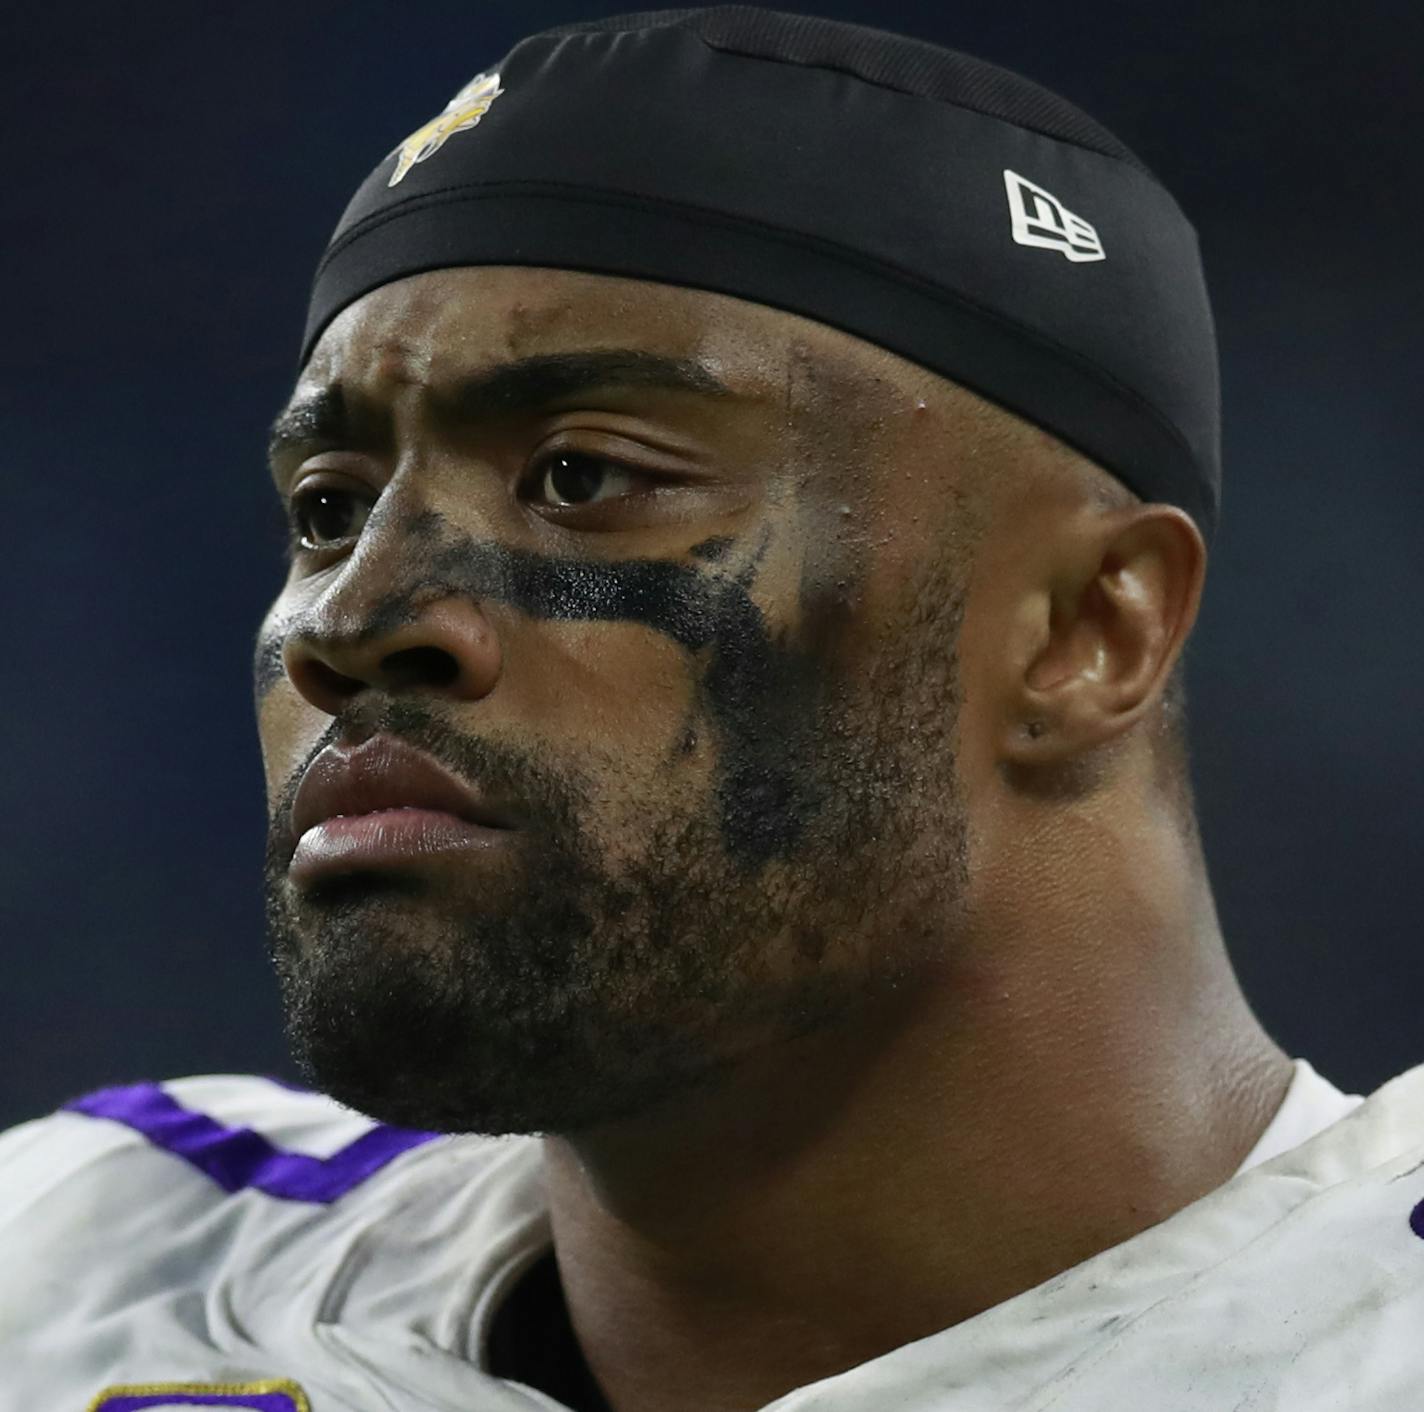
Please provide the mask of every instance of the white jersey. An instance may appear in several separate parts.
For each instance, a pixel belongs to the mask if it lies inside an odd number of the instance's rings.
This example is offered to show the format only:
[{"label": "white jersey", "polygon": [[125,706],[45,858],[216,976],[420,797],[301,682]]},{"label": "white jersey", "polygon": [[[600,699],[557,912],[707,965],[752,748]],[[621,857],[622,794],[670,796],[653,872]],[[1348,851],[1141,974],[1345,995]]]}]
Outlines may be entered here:
[{"label": "white jersey", "polygon": [[[520,1276],[552,1246],[541,1176],[542,1139],[433,1136],[380,1126],[324,1097],[254,1076],[206,1076],[103,1090],[0,1136],[0,1408],[5,1412],[164,1412],[214,1406],[270,1412],[530,1412],[564,1405],[521,1382],[489,1372],[488,1336],[493,1315]],[[1342,1097],[1299,1060],[1291,1095],[1240,1172],[1224,1186],[1147,1231],[974,1318],[779,1398],[765,1412],[1081,1412],[1140,1407],[1162,1412],[1404,1412],[1424,1405],[1424,1065],[1403,1073],[1364,1101]]]}]

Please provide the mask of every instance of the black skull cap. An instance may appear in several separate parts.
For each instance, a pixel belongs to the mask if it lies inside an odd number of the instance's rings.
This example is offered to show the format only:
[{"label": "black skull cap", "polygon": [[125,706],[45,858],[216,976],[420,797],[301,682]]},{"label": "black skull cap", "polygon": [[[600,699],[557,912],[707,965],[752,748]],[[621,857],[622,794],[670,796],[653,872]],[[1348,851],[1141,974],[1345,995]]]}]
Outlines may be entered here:
[{"label": "black skull cap", "polygon": [[528,265],[604,273],[720,292],[815,319],[914,361],[1036,424],[1103,467],[1144,500],[1177,504],[1193,517],[1209,546],[1220,509],[1220,388],[1215,329],[1195,230],[1164,186],[1122,142],[1071,103],[1018,74],[956,50],[864,26],[743,5],[641,12],[553,28],[530,36],[479,71],[442,110],[383,158],[346,207],[315,274],[298,369],[335,315],[370,290],[418,272],[465,265]]}]

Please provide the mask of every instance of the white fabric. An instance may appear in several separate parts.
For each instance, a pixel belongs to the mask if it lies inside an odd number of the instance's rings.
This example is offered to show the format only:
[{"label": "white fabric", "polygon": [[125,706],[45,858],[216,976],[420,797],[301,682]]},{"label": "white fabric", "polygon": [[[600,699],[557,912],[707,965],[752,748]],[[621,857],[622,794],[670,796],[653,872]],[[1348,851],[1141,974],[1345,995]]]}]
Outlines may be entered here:
[{"label": "white fabric", "polygon": [[[529,1412],[558,1406],[542,1393],[486,1374],[478,1365],[489,1320],[517,1277],[551,1242],[538,1138],[444,1137],[407,1152],[328,1206],[271,1197],[250,1188],[229,1194],[202,1173],[111,1120],[61,1112],[0,1134],[0,1412],[88,1408],[105,1387],[203,1382],[232,1385],[290,1378],[304,1390],[312,1412]],[[1167,1221],[966,1322],[780,1398],[763,1412],[1228,1412],[1401,1412],[1420,1405],[1424,1376],[1424,1241],[1410,1229],[1411,1211],[1424,1197],[1424,1065],[1405,1072],[1331,1124],[1330,1107],[1349,1100],[1302,1067],[1260,1150],[1327,1123],[1306,1141],[1255,1165]],[[164,1088],[185,1107],[260,1132],[281,1147],[323,1155],[364,1121],[329,1101],[241,1075],[172,1080]]]},{"label": "white fabric", "polygon": [[1237,1175],[1264,1163],[1310,1139],[1344,1117],[1366,1100],[1360,1095],[1343,1093],[1318,1074],[1307,1060],[1298,1058],[1293,1061],[1295,1072],[1281,1106],[1238,1169]]}]

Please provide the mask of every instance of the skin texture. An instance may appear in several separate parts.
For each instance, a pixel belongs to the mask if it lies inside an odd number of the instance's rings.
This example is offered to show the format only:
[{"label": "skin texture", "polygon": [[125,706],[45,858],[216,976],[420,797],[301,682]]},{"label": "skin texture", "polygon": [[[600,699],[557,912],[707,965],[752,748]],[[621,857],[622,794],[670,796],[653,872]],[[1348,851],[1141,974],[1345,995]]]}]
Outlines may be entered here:
[{"label": "skin texture", "polygon": [[[1180,508],[1144,503],[1053,437],[916,365],[816,322],[718,294],[569,271],[486,266],[428,272],[378,288],[343,311],[324,333],[291,401],[339,379],[355,415],[345,443],[279,457],[278,490],[319,480],[357,497],[318,522],[341,546],[297,558],[257,637],[255,695],[271,818],[264,879],[268,931],[295,1051],[315,1083],[385,1121],[457,1131],[541,1134],[560,1279],[582,1355],[617,1412],[744,1412],[979,1313],[1165,1218],[1229,1179],[1283,1098],[1291,1066],[1248,1009],[1230,966],[1163,715],[1163,693],[1196,617],[1207,561],[1200,533]],[[288,879],[291,797],[318,749],[390,730],[520,813],[501,847],[299,891]],[[700,359],[731,395],[626,388],[573,394],[548,409],[457,420],[444,393],[453,380],[511,360],[593,348]],[[591,475],[597,505],[560,509],[538,463],[555,447],[664,476],[657,488]]]}]

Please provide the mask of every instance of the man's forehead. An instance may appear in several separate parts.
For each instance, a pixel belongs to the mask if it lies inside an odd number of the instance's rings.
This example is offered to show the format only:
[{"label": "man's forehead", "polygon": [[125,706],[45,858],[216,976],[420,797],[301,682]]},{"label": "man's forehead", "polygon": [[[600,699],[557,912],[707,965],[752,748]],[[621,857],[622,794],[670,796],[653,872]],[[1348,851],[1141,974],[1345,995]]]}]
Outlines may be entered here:
[{"label": "man's forehead", "polygon": [[505,363],[597,347],[637,350],[703,366],[735,394],[753,400],[776,400],[790,414],[839,406],[843,414],[887,415],[943,393],[950,385],[927,369],[864,339],[799,314],[714,291],[618,276],[545,267],[471,266],[428,271],[380,286],[343,309],[321,336],[290,400],[337,382],[350,386],[383,382],[456,383]]},{"label": "man's forehead", "polygon": [[437,381],[509,361],[595,346],[637,348],[712,365],[730,382],[780,376],[788,347],[811,321],[714,292],[591,273],[544,268],[496,266],[429,271],[383,285],[348,305],[324,332],[297,386],[354,380]]}]

